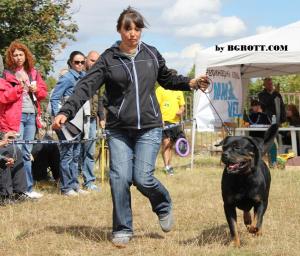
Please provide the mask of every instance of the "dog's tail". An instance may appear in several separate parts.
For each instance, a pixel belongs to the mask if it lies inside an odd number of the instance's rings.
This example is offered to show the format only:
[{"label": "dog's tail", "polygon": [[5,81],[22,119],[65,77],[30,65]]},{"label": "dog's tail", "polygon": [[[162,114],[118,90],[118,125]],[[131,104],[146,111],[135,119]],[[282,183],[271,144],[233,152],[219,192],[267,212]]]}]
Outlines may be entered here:
[{"label": "dog's tail", "polygon": [[264,140],[263,155],[267,152],[269,151],[272,146],[274,142],[274,140],[278,133],[279,125],[277,124],[272,124],[269,128],[265,133],[264,136]]}]

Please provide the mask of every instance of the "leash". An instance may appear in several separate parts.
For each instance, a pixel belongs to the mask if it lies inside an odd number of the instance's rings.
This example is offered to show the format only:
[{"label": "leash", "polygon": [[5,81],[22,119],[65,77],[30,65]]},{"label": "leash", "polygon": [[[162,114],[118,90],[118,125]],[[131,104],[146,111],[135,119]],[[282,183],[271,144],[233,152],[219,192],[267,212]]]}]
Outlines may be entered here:
[{"label": "leash", "polygon": [[163,127],[163,130],[168,130],[173,128],[174,127],[182,126],[183,125],[188,122],[192,122],[196,119],[186,119],[188,120],[181,121],[178,123],[177,123],[166,125]]},{"label": "leash", "polygon": [[[229,136],[233,135],[232,134],[231,130],[226,126],[223,120],[215,107],[212,102],[208,95],[212,90],[212,87],[209,91],[205,91],[201,89],[200,90],[206,97],[208,100],[211,106],[214,110],[221,122],[222,126],[223,127],[225,128]],[[210,84],[212,84],[213,83],[211,79],[209,78],[208,77],[209,83]]]}]

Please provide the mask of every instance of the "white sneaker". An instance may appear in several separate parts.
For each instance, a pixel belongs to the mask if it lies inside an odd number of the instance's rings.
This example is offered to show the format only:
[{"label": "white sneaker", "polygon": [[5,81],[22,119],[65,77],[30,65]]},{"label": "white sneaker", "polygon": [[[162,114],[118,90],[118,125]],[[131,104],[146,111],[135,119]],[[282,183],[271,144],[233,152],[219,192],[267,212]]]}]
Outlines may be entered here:
[{"label": "white sneaker", "polygon": [[72,189],[67,192],[63,193],[63,195],[72,197],[73,196],[78,196],[79,194],[75,191]]},{"label": "white sneaker", "polygon": [[85,190],[78,188],[80,189],[78,189],[75,191],[79,194],[85,195],[91,193],[89,191]]},{"label": "white sneaker", "polygon": [[29,198],[34,199],[38,199],[44,196],[42,195],[44,194],[39,193],[35,191],[30,191],[32,192],[25,192],[25,193]]}]

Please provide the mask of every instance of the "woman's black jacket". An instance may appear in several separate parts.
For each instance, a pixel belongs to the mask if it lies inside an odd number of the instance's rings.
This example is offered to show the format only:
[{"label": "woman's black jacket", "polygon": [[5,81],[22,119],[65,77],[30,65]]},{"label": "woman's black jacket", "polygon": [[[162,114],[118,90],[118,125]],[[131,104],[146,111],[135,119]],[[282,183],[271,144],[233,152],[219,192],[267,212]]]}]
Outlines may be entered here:
[{"label": "woman's black jacket", "polygon": [[140,129],[162,127],[162,122],[161,114],[155,93],[155,85],[156,81],[162,86],[167,89],[176,90],[190,90],[189,83],[190,79],[180,75],[176,75],[167,67],[163,58],[156,48],[141,42],[138,47],[138,51],[134,58],[129,58],[120,52],[118,45],[113,46],[105,51],[94,65],[88,72],[77,84],[74,93],[68,99],[61,109],[59,113],[68,117],[68,119],[72,119],[81,106],[90,98],[92,97],[101,86],[105,84],[106,94],[106,105],[107,113],[106,128]]}]

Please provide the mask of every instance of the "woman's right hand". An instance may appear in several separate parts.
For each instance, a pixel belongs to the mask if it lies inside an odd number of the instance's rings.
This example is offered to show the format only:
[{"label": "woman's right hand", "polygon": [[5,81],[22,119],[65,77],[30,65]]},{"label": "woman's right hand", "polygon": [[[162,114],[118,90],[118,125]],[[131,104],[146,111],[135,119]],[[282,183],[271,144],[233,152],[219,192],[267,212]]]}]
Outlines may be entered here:
[{"label": "woman's right hand", "polygon": [[204,75],[202,76],[200,76],[196,78],[190,80],[189,85],[192,90],[196,90],[200,89],[201,91],[205,92],[208,87],[210,83],[210,81],[208,77],[209,76]]},{"label": "woman's right hand", "polygon": [[11,167],[13,167],[14,163],[14,159],[12,158],[7,158],[6,161],[6,166]]},{"label": "woman's right hand", "polygon": [[56,130],[60,129],[63,124],[67,121],[67,117],[64,115],[62,114],[60,114],[56,116],[52,125],[52,129]]}]

